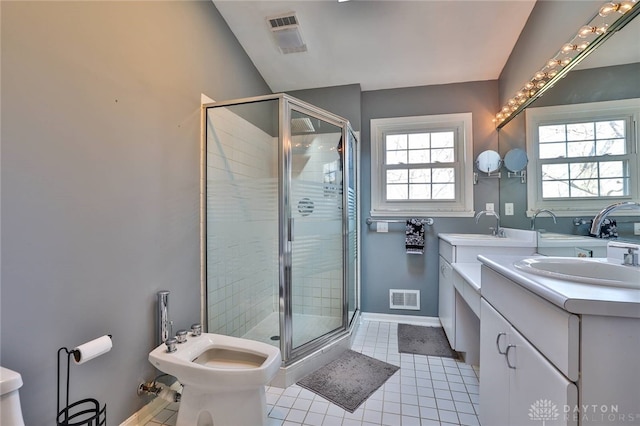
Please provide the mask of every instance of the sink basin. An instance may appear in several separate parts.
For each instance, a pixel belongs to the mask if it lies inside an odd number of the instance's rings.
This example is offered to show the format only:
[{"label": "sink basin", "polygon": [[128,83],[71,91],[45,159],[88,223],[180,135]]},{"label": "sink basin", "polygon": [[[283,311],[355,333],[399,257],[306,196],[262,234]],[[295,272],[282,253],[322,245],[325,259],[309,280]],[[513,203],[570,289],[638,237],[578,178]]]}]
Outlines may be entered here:
[{"label": "sink basin", "polygon": [[640,268],[620,264],[609,261],[605,258],[548,257],[528,258],[514,263],[515,267],[521,271],[547,277],[584,283],[629,288],[640,289]]}]

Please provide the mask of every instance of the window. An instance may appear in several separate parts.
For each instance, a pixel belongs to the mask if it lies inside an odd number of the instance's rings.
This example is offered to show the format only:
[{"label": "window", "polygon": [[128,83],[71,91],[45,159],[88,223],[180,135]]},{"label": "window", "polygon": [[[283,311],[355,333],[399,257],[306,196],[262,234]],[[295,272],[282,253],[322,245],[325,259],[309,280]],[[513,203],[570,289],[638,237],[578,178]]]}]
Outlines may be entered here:
[{"label": "window", "polygon": [[638,199],[638,157],[635,145],[633,128],[639,111],[640,99],[528,109],[527,114],[527,146],[533,160],[529,165],[528,198],[529,212],[539,208],[546,208],[568,215],[593,213],[611,203]]},{"label": "window", "polygon": [[471,113],[430,116],[375,119],[371,121],[372,152],[371,159],[372,195],[372,216],[404,216],[413,214],[426,215],[469,216],[473,215],[472,183],[472,167],[465,167],[466,159],[471,158]]}]

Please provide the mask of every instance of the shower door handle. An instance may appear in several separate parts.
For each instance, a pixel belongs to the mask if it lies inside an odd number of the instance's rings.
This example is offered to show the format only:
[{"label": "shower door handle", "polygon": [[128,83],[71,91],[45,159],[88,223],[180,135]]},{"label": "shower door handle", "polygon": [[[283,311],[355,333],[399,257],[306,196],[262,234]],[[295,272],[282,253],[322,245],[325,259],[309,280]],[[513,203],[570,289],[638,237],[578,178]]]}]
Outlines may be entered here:
[{"label": "shower door handle", "polygon": [[288,240],[291,242],[295,241],[294,240],[294,220],[293,218],[289,218],[288,223]]}]

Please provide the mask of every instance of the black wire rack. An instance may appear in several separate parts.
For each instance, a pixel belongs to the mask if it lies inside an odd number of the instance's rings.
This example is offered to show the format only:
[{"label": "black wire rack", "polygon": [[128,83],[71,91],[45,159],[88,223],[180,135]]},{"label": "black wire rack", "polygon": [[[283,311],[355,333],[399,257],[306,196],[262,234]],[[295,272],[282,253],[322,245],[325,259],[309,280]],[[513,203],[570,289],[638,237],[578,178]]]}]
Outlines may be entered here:
[{"label": "black wire rack", "polygon": [[[70,382],[70,366],[71,358],[74,354],[74,350],[69,351],[66,347],[62,347],[58,351],[57,380],[57,415],[56,420],[57,426],[102,426],[106,425],[106,405],[100,406],[100,404],[96,399],[90,398],[83,399],[69,404]],[[65,397],[65,406],[61,409],[60,393],[61,385],[60,381],[61,375],[61,355],[63,351],[67,354],[66,370]]]}]

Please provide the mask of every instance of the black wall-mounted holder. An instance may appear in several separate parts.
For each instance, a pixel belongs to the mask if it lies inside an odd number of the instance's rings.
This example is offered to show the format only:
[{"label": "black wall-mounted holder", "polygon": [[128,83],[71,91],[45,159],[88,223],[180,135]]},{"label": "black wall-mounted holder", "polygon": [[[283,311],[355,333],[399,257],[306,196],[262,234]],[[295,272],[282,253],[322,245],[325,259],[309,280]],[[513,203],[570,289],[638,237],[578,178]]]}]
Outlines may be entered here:
[{"label": "black wall-mounted holder", "polygon": [[[102,426],[106,425],[106,404],[101,407],[99,403],[96,399],[90,398],[79,400],[70,404],[69,405],[70,382],[70,366],[71,358],[75,355],[76,350],[68,350],[65,346],[58,350],[57,360],[58,358],[57,371],[57,413],[56,422],[57,426]],[[65,387],[65,404],[63,408],[60,408],[61,368],[61,355],[63,351],[67,354],[66,378]]]}]

